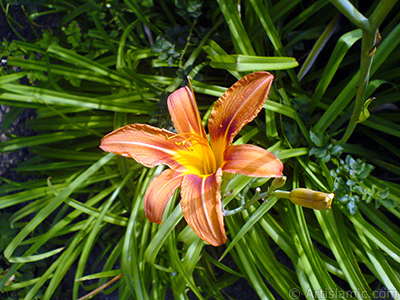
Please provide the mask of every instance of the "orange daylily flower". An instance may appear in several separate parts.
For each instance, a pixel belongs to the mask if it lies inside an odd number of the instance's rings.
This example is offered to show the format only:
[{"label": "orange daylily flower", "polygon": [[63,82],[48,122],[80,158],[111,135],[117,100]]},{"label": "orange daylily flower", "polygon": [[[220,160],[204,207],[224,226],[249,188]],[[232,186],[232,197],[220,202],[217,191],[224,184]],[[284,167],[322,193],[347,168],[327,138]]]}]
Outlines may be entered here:
[{"label": "orange daylily flower", "polygon": [[253,120],[262,108],[268,95],[274,77],[269,72],[257,72],[244,77],[227,90],[216,102],[208,121],[209,141],[201,121],[194,95],[188,87],[181,88],[171,94],[168,99],[168,108],[177,133],[143,124],[127,125],[106,135],[102,140],[100,147],[105,151],[132,158],[149,168],[161,164],[166,164],[169,168],[152,180],[145,194],[144,205],[146,216],[152,222],[161,224],[165,208],[176,188],[181,188],[181,206],[185,220],[198,236],[213,246],[218,246],[226,242],[223,214],[220,191],[222,174],[225,172],[257,177],[282,177],[283,166],[279,159],[266,150],[254,145],[231,145],[234,138],[244,125]]}]

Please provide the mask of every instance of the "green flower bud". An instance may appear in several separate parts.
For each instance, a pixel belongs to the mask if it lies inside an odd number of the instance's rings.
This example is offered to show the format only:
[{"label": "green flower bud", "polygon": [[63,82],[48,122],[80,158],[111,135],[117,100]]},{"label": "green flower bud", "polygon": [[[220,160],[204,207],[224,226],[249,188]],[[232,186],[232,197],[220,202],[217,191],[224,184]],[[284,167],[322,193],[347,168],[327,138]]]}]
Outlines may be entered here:
[{"label": "green flower bud", "polygon": [[289,200],[294,204],[313,209],[320,210],[324,210],[331,207],[332,202],[334,197],[334,193],[325,193],[308,189],[302,188],[298,188],[291,191],[289,195]]},{"label": "green flower bud", "polygon": [[280,176],[282,177],[278,177],[274,178],[271,184],[269,189],[272,191],[273,191],[283,186],[286,182],[287,177],[285,176]]}]

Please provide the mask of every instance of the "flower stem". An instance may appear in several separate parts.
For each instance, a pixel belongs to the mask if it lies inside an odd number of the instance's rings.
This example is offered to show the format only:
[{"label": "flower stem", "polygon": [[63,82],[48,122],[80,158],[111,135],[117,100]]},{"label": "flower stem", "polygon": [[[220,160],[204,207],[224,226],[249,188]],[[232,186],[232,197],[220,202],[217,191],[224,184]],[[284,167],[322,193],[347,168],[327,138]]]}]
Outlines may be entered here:
[{"label": "flower stem", "polygon": [[359,120],[362,109],[366,99],[367,89],[369,81],[369,76],[371,67],[373,60],[373,55],[371,55],[371,50],[375,47],[375,43],[376,37],[378,30],[371,31],[373,32],[363,30],[362,33],[361,63],[360,70],[360,76],[357,94],[356,93],[355,106],[349,124],[342,138],[339,142],[339,144],[343,144],[349,139],[353,132]]},{"label": "flower stem", "polygon": [[397,0],[382,0],[378,5],[371,15],[369,19],[370,24],[373,29],[378,29],[378,28],[382,23],[395,4],[396,4]]},{"label": "flower stem", "polygon": [[360,28],[360,29],[365,30],[369,28],[369,23],[368,19],[357,10],[350,1],[346,0],[331,0],[330,2],[344,15],[355,25]]},{"label": "flower stem", "polygon": [[364,106],[368,86],[371,67],[373,60],[373,55],[376,49],[376,41],[379,27],[397,1],[395,0],[382,0],[374,10],[369,19],[368,19],[355,8],[349,0],[331,0],[331,3],[355,25],[362,30],[362,41],[360,73],[359,83],[353,112],[348,126],[342,138],[339,143],[346,143],[352,134],[358,122],[360,122],[360,116]]},{"label": "flower stem", "polygon": [[271,195],[272,196],[282,199],[289,199],[290,193],[290,191],[286,191],[276,190],[272,192]]},{"label": "flower stem", "polygon": [[278,199],[289,199],[290,193],[289,191],[273,190],[269,190],[263,193],[259,193],[259,190],[257,190],[255,195],[248,201],[241,206],[238,207],[232,210],[224,210],[223,214],[225,215],[223,216],[228,216],[236,214],[241,212],[247,209],[257,201],[261,199],[265,200],[266,199],[272,196],[277,198]]},{"label": "flower stem", "polygon": [[248,201],[241,206],[238,207],[232,210],[224,210],[223,212],[224,216],[228,216],[236,214],[241,212],[247,209],[257,201],[261,199],[263,199],[270,196],[270,191],[265,192],[260,194],[258,190],[257,190],[255,195]]}]

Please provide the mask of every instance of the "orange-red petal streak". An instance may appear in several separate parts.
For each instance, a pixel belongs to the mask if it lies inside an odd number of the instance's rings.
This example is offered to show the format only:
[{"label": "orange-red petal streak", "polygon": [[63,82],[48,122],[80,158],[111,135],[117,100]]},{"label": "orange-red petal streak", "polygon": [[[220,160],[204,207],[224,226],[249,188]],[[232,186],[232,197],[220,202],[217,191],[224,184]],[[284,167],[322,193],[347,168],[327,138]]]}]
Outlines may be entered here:
[{"label": "orange-red petal streak", "polygon": [[182,173],[176,172],[168,168],[159,175],[152,180],[146,192],[144,199],[144,207],[146,216],[148,220],[154,223],[162,224],[162,218],[165,208],[173,194],[176,188],[180,186],[183,178]]},{"label": "orange-red petal streak", "polygon": [[253,120],[261,110],[269,93],[274,76],[267,72],[256,72],[243,77],[233,85],[218,99],[213,108],[208,124],[211,144],[215,153],[221,154],[217,159],[219,162],[222,158],[222,154],[243,126]]},{"label": "orange-red petal streak", "polygon": [[184,87],[177,90],[170,95],[167,102],[171,118],[178,133],[190,133],[199,135],[204,138],[206,138],[206,133],[201,121],[197,105],[194,96],[191,91],[188,87]]},{"label": "orange-red petal streak", "polygon": [[189,225],[195,232],[198,236],[213,246],[218,246],[226,242],[226,238],[222,210],[220,191],[222,172],[220,168],[215,174],[204,176],[199,176],[191,174],[185,175],[182,183],[181,196],[181,205],[184,217]]},{"label": "orange-red petal streak", "polygon": [[182,137],[177,137],[173,132],[143,124],[134,124],[132,125],[127,125],[108,134],[102,139],[100,147],[105,151],[110,152],[135,159],[137,162],[149,167],[153,167],[162,164],[166,164],[175,171],[182,172],[188,171],[175,158],[176,153],[188,148],[180,143],[185,139]]},{"label": "orange-red petal streak", "polygon": [[277,157],[270,152],[262,148],[252,145],[231,145],[226,151],[224,155],[224,164],[222,168],[223,172],[239,174],[254,177],[278,177],[282,176],[283,169],[283,165]]}]

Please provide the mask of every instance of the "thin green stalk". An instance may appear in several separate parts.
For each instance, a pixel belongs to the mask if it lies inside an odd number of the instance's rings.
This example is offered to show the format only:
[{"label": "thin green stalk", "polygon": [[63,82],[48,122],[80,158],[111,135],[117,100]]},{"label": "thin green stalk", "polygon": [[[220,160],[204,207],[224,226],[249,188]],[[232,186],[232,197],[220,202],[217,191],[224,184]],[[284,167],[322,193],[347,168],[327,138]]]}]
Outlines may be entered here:
[{"label": "thin green stalk", "polygon": [[350,1],[346,0],[331,0],[330,2],[344,15],[355,25],[361,29],[366,30],[370,29],[370,25],[368,19],[357,10]]},{"label": "thin green stalk", "polygon": [[15,22],[8,13],[9,4],[7,4],[7,8],[4,7],[3,2],[2,0],[0,3],[0,4],[4,13],[5,13],[7,22],[10,28],[11,28],[15,35],[17,35],[21,40],[25,41],[24,37],[16,30],[11,22],[12,21],[18,25],[20,27],[22,27],[19,23]]},{"label": "thin green stalk", "polygon": [[373,29],[378,29],[378,28],[382,23],[393,7],[397,2],[397,0],[382,0],[378,5],[371,15],[369,19],[370,24]]},{"label": "thin green stalk", "polygon": [[95,24],[100,34],[103,38],[106,43],[109,47],[109,51],[110,50],[115,53],[117,53],[117,49],[111,40],[110,36],[107,34],[103,26],[102,25],[97,13],[98,12],[94,12],[92,13],[91,14],[91,18],[92,17]]},{"label": "thin green stalk", "polygon": [[368,19],[364,16],[347,0],[331,0],[331,3],[355,25],[362,29],[362,39],[361,60],[359,84],[355,102],[355,106],[348,127],[347,127],[344,135],[340,141],[340,143],[345,143],[351,136],[358,122],[360,122],[360,117],[366,98],[370,72],[373,60],[373,56],[375,49],[377,36],[379,27],[385,18],[397,1],[393,0],[381,1],[371,15],[370,19]]},{"label": "thin green stalk", "polygon": [[371,67],[373,60],[373,56],[371,53],[371,51],[375,45],[376,37],[378,30],[370,31],[363,30],[362,35],[361,63],[360,70],[360,76],[357,94],[356,93],[355,106],[348,127],[347,127],[344,135],[339,143],[345,143],[349,139],[355,128],[360,119],[361,112],[366,99],[367,90],[368,86]]},{"label": "thin green stalk", "polygon": [[251,206],[257,201],[261,199],[264,199],[270,196],[271,192],[269,191],[265,192],[260,194],[258,190],[256,190],[256,194],[252,197],[252,199],[247,202],[243,205],[239,207],[232,210],[226,210],[223,212],[224,216],[228,216],[236,214],[243,211],[247,209]]}]

